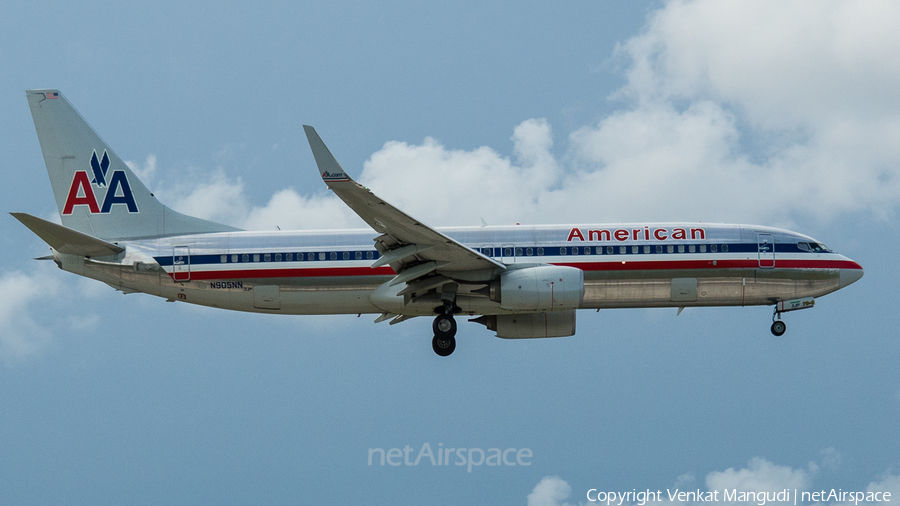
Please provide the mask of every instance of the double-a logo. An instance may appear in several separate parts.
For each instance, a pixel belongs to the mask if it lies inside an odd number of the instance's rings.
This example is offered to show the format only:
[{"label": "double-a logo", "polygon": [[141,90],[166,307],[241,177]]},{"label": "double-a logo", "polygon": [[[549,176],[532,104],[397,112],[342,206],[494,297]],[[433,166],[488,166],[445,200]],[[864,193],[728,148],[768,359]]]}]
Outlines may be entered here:
[{"label": "double-a logo", "polygon": [[[108,153],[104,150],[102,157],[98,157],[96,151],[93,152],[90,163],[93,178],[92,180],[86,170],[75,171],[64,206],[63,215],[71,215],[76,205],[86,205],[90,214],[98,213],[103,214],[110,213],[113,205],[120,204],[125,205],[129,213],[137,213],[138,209],[128,180],[124,170],[113,170],[107,182],[108,171],[110,163]],[[94,190],[95,185],[98,189],[106,188],[101,204]]]}]

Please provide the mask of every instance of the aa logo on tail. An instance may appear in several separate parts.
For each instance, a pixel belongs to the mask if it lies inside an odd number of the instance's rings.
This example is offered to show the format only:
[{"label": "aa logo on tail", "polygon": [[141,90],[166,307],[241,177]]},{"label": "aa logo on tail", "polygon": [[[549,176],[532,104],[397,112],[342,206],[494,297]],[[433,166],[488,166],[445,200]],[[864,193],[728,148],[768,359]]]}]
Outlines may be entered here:
[{"label": "aa logo on tail", "polygon": [[109,165],[109,158],[107,153],[105,150],[102,157],[102,161],[98,161],[97,153],[94,150],[91,160],[91,167],[94,175],[94,179],[91,182],[101,187],[106,187],[106,182],[105,178]]},{"label": "aa logo on tail", "polygon": [[[129,213],[139,213],[128,179],[124,170],[113,170],[108,183],[106,179],[110,163],[108,153],[104,150],[102,157],[98,157],[96,151],[93,152],[90,163],[93,180],[91,180],[86,170],[76,171],[70,186],[62,214],[70,215],[76,206],[86,205],[90,214],[106,214],[111,212],[112,206],[118,204],[125,205]],[[101,203],[93,188],[95,184],[98,189],[107,188]]]}]

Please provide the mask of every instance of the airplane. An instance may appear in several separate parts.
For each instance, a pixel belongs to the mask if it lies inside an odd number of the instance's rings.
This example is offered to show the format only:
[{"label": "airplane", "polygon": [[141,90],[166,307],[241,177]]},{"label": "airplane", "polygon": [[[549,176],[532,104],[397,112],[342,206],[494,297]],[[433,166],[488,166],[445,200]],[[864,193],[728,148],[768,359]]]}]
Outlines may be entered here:
[{"label": "airplane", "polygon": [[438,356],[447,357],[456,349],[457,316],[466,316],[506,339],[563,337],[575,335],[577,309],[672,307],[725,306],[773,306],[771,332],[779,337],[787,330],[781,314],[814,307],[815,299],[856,282],[864,275],[861,265],[803,234],[766,226],[698,223],[656,223],[429,227],[383,200],[348,176],[311,125],[303,127],[324,183],[372,229],[349,230],[249,231],[181,214],[163,205],[57,90],[27,90],[26,94],[60,216],[61,225],[24,213],[10,213],[50,246],[53,261],[63,270],[103,282],[124,293],[145,293],[176,301],[232,310],[278,314],[377,314],[376,322],[398,323],[418,316],[433,317],[432,349]]}]

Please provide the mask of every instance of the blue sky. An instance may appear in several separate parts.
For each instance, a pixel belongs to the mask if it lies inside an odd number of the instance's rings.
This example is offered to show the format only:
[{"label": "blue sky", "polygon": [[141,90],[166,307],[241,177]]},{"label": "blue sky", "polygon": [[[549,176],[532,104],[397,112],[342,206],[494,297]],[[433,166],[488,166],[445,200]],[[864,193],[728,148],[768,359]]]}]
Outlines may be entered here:
[{"label": "blue sky", "polygon": [[[0,128],[8,156],[0,196],[4,209],[52,218],[56,212],[23,90],[58,87],[163,201],[184,212],[252,229],[354,227],[363,224],[324,190],[300,126],[314,124],[346,170],[387,200],[432,225],[682,220],[768,224],[807,233],[865,266],[866,276],[855,285],[819,300],[815,309],[787,315],[788,333],[781,339],[770,336],[770,308],[619,310],[579,313],[576,337],[506,342],[477,325],[461,324],[457,350],[448,361],[430,351],[430,320],[374,325],[371,316],[277,316],[231,313],[118,292],[35,261],[47,247],[10,216],[2,225],[0,274],[0,504],[358,503],[363,504],[580,504],[589,488],[612,490],[736,487],[891,490],[900,498],[900,348],[896,308],[896,216],[900,193],[899,9],[891,2],[696,2],[457,3],[437,6],[410,2],[208,4],[95,2],[4,5],[0,19]],[[369,448],[423,447],[528,449],[533,453],[530,466],[368,466]]]}]

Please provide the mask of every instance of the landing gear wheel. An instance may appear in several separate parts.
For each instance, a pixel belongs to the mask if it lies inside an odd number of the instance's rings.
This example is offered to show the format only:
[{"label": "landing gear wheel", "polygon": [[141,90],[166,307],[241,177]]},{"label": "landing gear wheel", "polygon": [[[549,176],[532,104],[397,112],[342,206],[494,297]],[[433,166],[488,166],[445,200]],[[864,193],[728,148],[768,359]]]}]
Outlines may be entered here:
[{"label": "landing gear wheel", "polygon": [[454,337],[450,337],[447,339],[441,339],[435,336],[432,341],[433,351],[438,355],[442,357],[446,357],[453,353],[456,346],[456,342]]},{"label": "landing gear wheel", "polygon": [[771,330],[772,334],[776,336],[781,336],[785,333],[786,329],[786,325],[782,320],[777,320],[772,323]]},{"label": "landing gear wheel", "polygon": [[433,322],[433,330],[435,337],[441,340],[454,339],[457,329],[457,325],[452,315],[448,314],[441,314],[436,317]]}]

